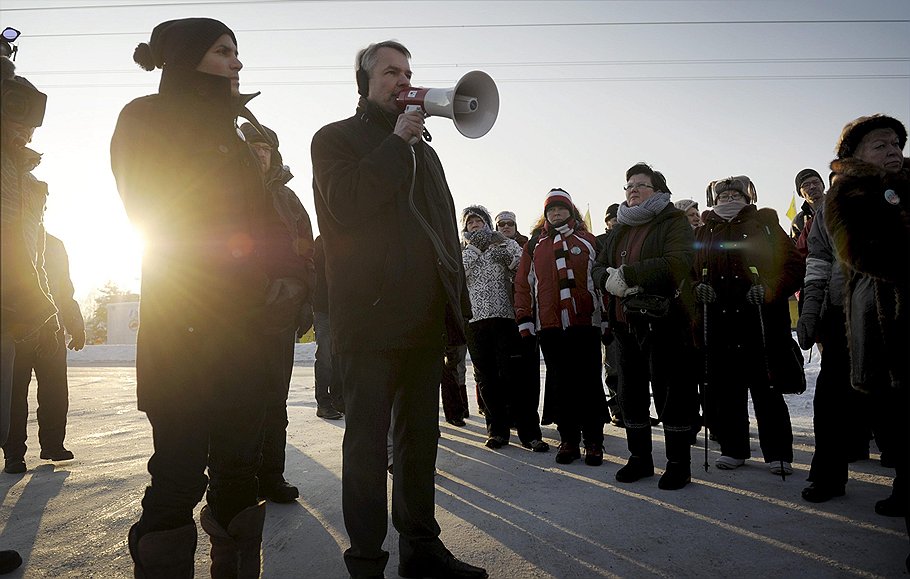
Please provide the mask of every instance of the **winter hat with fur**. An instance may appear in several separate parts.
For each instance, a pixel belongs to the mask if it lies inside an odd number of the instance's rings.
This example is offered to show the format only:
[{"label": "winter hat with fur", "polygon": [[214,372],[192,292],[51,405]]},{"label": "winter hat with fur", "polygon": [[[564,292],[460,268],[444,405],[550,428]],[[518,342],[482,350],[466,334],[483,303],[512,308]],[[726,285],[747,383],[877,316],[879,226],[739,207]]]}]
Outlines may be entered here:
[{"label": "winter hat with fur", "polygon": [[544,212],[545,214],[548,208],[555,205],[564,207],[565,208],[572,212],[573,208],[573,203],[571,197],[565,190],[558,188],[553,188],[547,195],[544,206]]},{"label": "winter hat with fur", "polygon": [[15,62],[4,56],[0,56],[0,86],[4,87],[4,116],[30,127],[38,127],[42,125],[45,113],[47,96],[36,88],[33,84],[24,77],[15,74]]},{"label": "winter hat with fur", "polygon": [[195,69],[216,40],[225,34],[229,35],[236,45],[236,38],[232,30],[218,20],[207,18],[187,18],[162,22],[154,28],[148,43],[139,43],[134,52],[133,59],[139,66],[148,71],[167,66]]},{"label": "winter hat with fur", "polygon": [[856,148],[865,136],[870,132],[876,129],[892,129],[898,135],[898,142],[901,149],[905,146],[907,139],[907,129],[899,120],[880,114],[874,115],[860,117],[848,123],[843,129],[835,149],[836,154],[838,159],[851,157],[855,154]]},{"label": "winter hat with fur", "polygon": [[757,193],[754,186],[749,177],[742,175],[739,176],[733,176],[711,182],[711,190],[714,204],[716,204],[718,195],[729,190],[737,191],[743,195],[750,203],[757,203]]},{"label": "winter hat with fur", "polygon": [[465,208],[462,213],[462,230],[467,231],[467,220],[473,215],[481,218],[489,229],[493,231],[493,224],[492,219],[487,209],[481,205],[472,205]]}]

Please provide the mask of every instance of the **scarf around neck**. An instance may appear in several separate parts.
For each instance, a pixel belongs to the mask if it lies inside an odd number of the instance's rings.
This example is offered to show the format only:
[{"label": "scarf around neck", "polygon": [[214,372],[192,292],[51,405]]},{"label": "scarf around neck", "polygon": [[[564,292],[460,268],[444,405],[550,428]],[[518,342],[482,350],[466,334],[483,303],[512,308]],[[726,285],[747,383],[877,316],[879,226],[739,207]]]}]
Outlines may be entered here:
[{"label": "scarf around neck", "polygon": [[748,204],[744,201],[729,201],[729,202],[717,205],[712,209],[714,213],[724,220],[729,222],[739,214]]},{"label": "scarf around neck", "polygon": [[670,202],[670,194],[665,192],[655,192],[653,195],[637,206],[630,207],[625,200],[619,207],[617,213],[617,221],[628,226],[636,226],[643,225],[653,220],[656,215],[665,209]]},{"label": "scarf around neck", "polygon": [[559,281],[560,314],[562,327],[567,329],[575,319],[576,306],[572,291],[576,286],[574,272],[568,265],[569,248],[566,239],[574,234],[576,223],[574,219],[570,217],[566,222],[560,225],[554,225],[547,222],[545,227],[553,240],[553,250]]}]

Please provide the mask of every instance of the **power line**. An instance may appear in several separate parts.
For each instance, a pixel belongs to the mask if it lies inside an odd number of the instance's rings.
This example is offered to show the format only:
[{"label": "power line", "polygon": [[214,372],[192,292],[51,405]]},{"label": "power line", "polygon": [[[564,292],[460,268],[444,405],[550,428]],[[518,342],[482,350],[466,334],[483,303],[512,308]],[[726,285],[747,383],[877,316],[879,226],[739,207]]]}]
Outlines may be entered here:
[{"label": "power line", "polygon": [[[166,7],[189,6],[204,6],[224,4],[224,5],[239,4],[251,4],[250,0],[214,0],[210,1],[174,2],[161,2],[118,4],[88,5],[56,6],[6,8],[2,10],[8,12],[33,11],[47,11],[70,10],[93,9],[123,8]],[[256,4],[273,3],[300,3],[334,1],[332,0],[257,0]]]},{"label": "power line", "polygon": [[[785,81],[844,80],[901,80],[910,79],[910,74],[881,75],[861,74],[833,74],[831,75],[762,75],[748,76],[744,75],[708,76],[674,76],[622,77],[551,78],[496,78],[496,84],[517,83],[540,83],[538,84],[593,82],[705,82],[752,81]],[[95,83],[40,85],[41,90],[58,89],[102,88],[155,88],[157,83]],[[257,87],[262,86],[316,86],[353,85],[350,80],[327,81],[322,79],[312,81],[266,81],[251,83]],[[431,87],[434,83],[447,82],[451,79],[445,80],[428,80],[422,83]]]},{"label": "power line", "polygon": [[[831,20],[739,20],[695,21],[639,21],[617,22],[518,23],[413,25],[300,27],[267,29],[256,28],[252,29],[235,29],[234,33],[274,33],[297,32],[333,32],[356,31],[472,29],[517,28],[592,27],[683,26],[744,25],[786,25],[793,24],[808,25],[831,24],[910,24],[910,19],[833,19]],[[146,36],[148,31],[132,31],[130,32],[89,32],[67,33],[45,33],[27,34],[32,38],[123,36]]]},{"label": "power line", "polygon": [[[420,69],[425,70],[439,68],[514,68],[537,67],[576,67],[595,66],[708,65],[759,64],[846,64],[898,63],[910,62],[909,57],[820,57],[818,58],[765,58],[653,60],[581,61],[548,61],[499,62],[433,63],[420,64]],[[246,72],[329,71],[339,70],[346,71],[351,69],[351,65],[296,65],[292,66],[244,66]],[[141,74],[145,72],[135,67],[127,69],[63,70],[28,70],[29,75],[134,74]]]}]

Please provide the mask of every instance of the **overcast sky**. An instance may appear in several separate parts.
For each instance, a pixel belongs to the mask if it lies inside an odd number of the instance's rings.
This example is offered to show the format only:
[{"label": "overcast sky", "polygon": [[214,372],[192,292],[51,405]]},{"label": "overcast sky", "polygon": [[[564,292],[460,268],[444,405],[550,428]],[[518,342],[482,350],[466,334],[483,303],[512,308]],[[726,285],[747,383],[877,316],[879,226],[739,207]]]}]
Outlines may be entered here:
[{"label": "overcast sky", "polygon": [[427,120],[458,207],[481,202],[493,212],[515,210],[523,233],[540,214],[545,193],[556,185],[567,190],[584,213],[589,206],[597,234],[607,205],[623,200],[624,170],[642,159],[666,174],[674,199],[695,198],[704,209],[705,186],[711,179],[747,173],[758,187],[759,205],[776,208],[785,224],[796,172],[808,165],[825,176],[842,125],[860,115],[882,112],[910,122],[910,3],[906,1],[816,1],[390,2],[226,1],[217,2],[65,0],[2,1],[0,25],[20,29],[18,71],[48,94],[47,116],[32,145],[46,156],[35,174],[49,183],[48,229],[67,242],[78,300],[109,279],[138,290],[139,255],[109,169],[109,141],[120,109],[132,99],[156,91],[160,72],[144,72],[132,62],[132,51],[161,20],[202,15],[220,19],[235,31],[242,62],[241,91],[263,91],[250,105],[261,121],[278,132],[283,156],[297,177],[290,182],[315,221],[309,150],[312,134],[323,125],[353,115],[357,97],[352,66],[356,51],[371,42],[395,38],[411,49],[415,86],[448,87],[470,70],[483,69],[496,80],[501,98],[500,116],[488,136],[474,140],[463,138],[446,118]]}]

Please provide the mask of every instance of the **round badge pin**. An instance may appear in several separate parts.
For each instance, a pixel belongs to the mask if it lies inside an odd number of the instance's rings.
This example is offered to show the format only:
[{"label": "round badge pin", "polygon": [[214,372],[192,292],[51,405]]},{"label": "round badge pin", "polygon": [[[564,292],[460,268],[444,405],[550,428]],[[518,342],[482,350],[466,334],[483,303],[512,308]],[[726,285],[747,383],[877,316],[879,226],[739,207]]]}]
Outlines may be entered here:
[{"label": "round badge pin", "polygon": [[884,193],[884,197],[886,201],[890,204],[894,205],[898,205],[900,202],[900,198],[898,194],[892,189],[887,189]]},{"label": "round badge pin", "polygon": [[575,246],[570,249],[570,253],[571,253],[574,255],[578,255],[581,253],[581,249],[579,247]]}]

